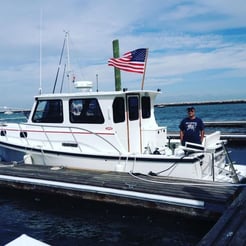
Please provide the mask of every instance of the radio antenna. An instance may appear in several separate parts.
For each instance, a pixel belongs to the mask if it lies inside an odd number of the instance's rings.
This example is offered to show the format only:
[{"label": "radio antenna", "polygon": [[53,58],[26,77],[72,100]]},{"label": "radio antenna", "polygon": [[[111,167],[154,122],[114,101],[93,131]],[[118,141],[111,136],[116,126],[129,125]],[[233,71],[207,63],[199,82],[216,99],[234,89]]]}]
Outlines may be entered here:
[{"label": "radio antenna", "polygon": [[43,12],[41,8],[40,13],[40,41],[39,39],[40,47],[40,51],[39,49],[40,57],[40,67],[39,71],[40,69],[39,88],[39,94],[42,94],[42,26]]}]

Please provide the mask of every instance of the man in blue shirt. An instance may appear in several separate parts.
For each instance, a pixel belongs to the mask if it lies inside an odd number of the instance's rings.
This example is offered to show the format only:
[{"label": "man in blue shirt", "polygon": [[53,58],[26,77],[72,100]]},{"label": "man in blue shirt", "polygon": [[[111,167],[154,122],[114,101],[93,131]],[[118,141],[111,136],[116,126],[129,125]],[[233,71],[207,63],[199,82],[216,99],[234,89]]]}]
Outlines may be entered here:
[{"label": "man in blue shirt", "polygon": [[181,144],[185,146],[185,142],[190,142],[199,144],[203,144],[202,143],[204,136],[204,125],[203,121],[199,118],[195,116],[195,109],[194,107],[191,107],[187,108],[188,117],[184,118],[181,122],[179,126],[180,130],[180,136]]}]

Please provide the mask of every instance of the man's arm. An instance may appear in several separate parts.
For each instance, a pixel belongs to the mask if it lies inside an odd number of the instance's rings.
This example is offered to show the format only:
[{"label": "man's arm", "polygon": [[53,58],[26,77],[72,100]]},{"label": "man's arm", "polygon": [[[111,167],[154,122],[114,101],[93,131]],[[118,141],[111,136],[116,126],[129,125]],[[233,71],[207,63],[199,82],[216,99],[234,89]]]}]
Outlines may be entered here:
[{"label": "man's arm", "polygon": [[180,130],[180,136],[181,144],[183,141],[184,134],[182,130]]},{"label": "man's arm", "polygon": [[204,135],[205,135],[205,131],[203,130],[201,130],[200,135],[201,143],[203,143]]}]

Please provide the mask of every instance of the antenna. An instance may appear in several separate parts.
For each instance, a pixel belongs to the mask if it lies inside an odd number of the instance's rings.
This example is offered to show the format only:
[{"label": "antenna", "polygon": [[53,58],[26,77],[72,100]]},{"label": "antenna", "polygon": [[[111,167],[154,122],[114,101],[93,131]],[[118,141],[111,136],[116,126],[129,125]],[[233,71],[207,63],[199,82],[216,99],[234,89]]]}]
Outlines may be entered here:
[{"label": "antenna", "polygon": [[98,92],[98,74],[96,74],[96,83],[97,87],[96,91]]},{"label": "antenna", "polygon": [[67,56],[67,71],[68,83],[69,91],[71,91],[71,86],[70,75],[71,71],[70,62],[70,56],[69,41],[69,32],[67,31],[65,31],[66,42]]},{"label": "antenna", "polygon": [[39,71],[40,69],[39,88],[39,93],[41,96],[42,92],[42,26],[43,12],[41,8],[40,13],[40,41],[39,39],[40,45],[40,67]]}]

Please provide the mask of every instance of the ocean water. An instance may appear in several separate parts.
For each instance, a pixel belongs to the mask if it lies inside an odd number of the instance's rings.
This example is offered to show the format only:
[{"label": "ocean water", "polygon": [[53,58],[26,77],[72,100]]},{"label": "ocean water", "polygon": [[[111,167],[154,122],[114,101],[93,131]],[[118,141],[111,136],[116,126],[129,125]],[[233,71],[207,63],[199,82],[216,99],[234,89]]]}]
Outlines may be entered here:
[{"label": "ocean water", "polygon": [[[200,105],[195,105],[196,112],[196,116],[200,118],[205,122],[209,122],[232,121],[246,121],[246,103],[234,103],[230,104],[222,104]],[[155,107],[155,114],[158,124],[167,126],[169,131],[173,131],[175,132],[179,131],[179,124],[182,119],[187,116],[187,106],[166,106],[168,107],[161,108]],[[204,129],[209,133],[218,130],[224,133],[241,133],[246,134],[246,130],[244,126],[244,128],[226,128],[228,127],[220,128],[211,127]]]},{"label": "ocean water", "polygon": [[0,245],[3,245],[24,233],[28,235],[51,245],[67,246],[68,245],[123,245],[195,245],[212,226],[214,222],[205,221],[201,221],[180,216],[176,216],[165,213],[138,208],[132,208],[110,204],[105,204],[78,200],[69,198],[55,197],[51,198],[47,196],[30,193],[17,192],[0,190],[1,197],[0,200]]},{"label": "ocean water", "polygon": [[[0,246],[4,245],[24,233],[28,235],[51,245],[118,245],[196,245],[199,241],[209,230],[214,225],[215,221],[207,221],[152,210],[107,204],[56,196],[52,197],[31,192],[19,192],[12,190],[0,188]],[[217,121],[246,120],[246,104],[221,104],[216,105],[196,105],[197,116],[201,117],[205,121]],[[186,106],[171,106],[173,107],[155,108],[157,121],[161,125],[167,125],[169,130],[177,132],[179,123],[182,118],[186,116]],[[246,164],[246,146],[241,144],[231,144],[227,147],[232,150],[231,157],[233,161]],[[13,122],[25,121],[25,117],[21,114],[16,114],[8,115],[0,114],[0,123],[12,121]],[[207,132],[217,130],[233,132],[246,133],[245,128],[225,129],[206,129]]]}]

